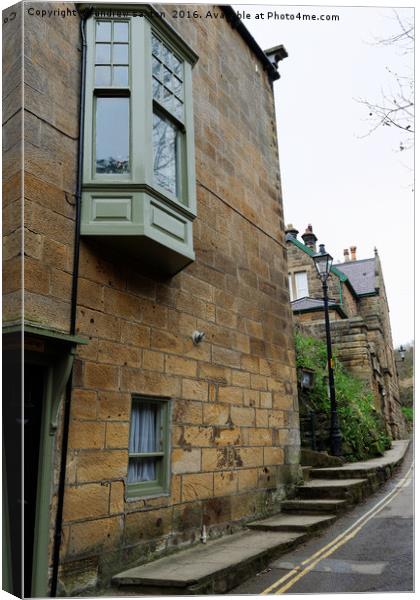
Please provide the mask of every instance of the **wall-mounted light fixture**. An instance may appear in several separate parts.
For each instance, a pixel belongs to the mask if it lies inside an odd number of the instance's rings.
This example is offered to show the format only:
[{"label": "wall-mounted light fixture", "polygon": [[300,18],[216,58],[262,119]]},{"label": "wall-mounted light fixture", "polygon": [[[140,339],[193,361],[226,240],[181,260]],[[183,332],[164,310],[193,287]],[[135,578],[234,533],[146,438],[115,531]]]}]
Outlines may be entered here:
[{"label": "wall-mounted light fixture", "polygon": [[197,330],[195,331],[194,331],[192,335],[192,339],[194,344],[197,345],[204,339],[205,335],[205,333]]},{"label": "wall-mounted light fixture", "polygon": [[299,369],[300,373],[300,384],[302,389],[312,389],[314,385],[314,375],[315,371],[312,369],[302,367]]}]

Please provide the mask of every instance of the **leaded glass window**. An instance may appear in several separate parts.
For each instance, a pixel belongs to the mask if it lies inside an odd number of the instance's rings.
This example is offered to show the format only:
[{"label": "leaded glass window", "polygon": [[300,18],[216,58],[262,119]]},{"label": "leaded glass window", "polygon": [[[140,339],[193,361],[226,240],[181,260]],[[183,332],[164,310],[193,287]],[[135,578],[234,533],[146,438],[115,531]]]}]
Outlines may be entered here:
[{"label": "leaded glass window", "polygon": [[179,120],[184,121],[184,89],[183,76],[184,64],[156,35],[152,34],[152,63],[153,85],[153,98],[162,105]]}]

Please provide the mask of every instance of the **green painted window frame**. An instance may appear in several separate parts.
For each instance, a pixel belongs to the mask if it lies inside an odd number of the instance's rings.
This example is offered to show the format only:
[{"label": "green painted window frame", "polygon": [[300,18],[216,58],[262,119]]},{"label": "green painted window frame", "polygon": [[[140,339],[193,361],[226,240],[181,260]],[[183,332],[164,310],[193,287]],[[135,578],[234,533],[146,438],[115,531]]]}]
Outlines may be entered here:
[{"label": "green painted window frame", "polygon": [[[197,214],[196,201],[194,134],[193,122],[192,69],[198,57],[176,32],[163,19],[156,17],[152,7],[145,5],[132,5],[126,10],[134,14],[125,14],[124,18],[101,16],[92,16],[87,21],[86,28],[87,50],[85,125],[83,178],[83,191],[96,190],[120,192],[125,190],[142,192],[194,218]],[[125,96],[129,98],[129,137],[129,172],[120,174],[96,173],[95,156],[95,102],[98,96],[105,97]],[[97,21],[129,22],[129,72],[128,85],[123,87],[95,86],[95,33]],[[183,62],[184,106],[184,118],[179,120],[153,98],[152,80],[152,34],[159,38],[176,57]],[[153,115],[155,111],[171,119],[178,129],[177,154],[177,167],[179,187],[177,196],[155,183],[153,159]],[[143,15],[140,19],[137,15],[140,9]]]},{"label": "green painted window frame", "polygon": [[[132,416],[134,403],[138,403],[145,402],[154,404],[159,407],[160,416],[161,438],[161,452],[143,453],[142,456],[156,457],[157,461],[157,475],[156,479],[152,481],[136,482],[129,483],[127,475],[126,499],[137,499],[152,496],[168,495],[170,484],[170,432],[171,410],[171,399],[167,398],[150,396],[138,394],[132,394],[132,400],[130,426],[130,438],[131,436],[131,428],[133,424]],[[129,448],[128,455],[127,473],[130,459],[137,457],[139,455],[130,454]]]}]

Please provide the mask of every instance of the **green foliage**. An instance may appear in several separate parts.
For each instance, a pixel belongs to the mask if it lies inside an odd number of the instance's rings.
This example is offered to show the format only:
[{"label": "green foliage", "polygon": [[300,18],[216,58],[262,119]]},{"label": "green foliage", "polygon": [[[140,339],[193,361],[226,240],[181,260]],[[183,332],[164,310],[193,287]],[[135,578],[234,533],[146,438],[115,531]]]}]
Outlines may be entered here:
[{"label": "green foliage", "polygon": [[402,409],[404,416],[408,422],[412,423],[414,419],[414,411],[413,407],[411,407],[403,406]]},{"label": "green foliage", "polygon": [[[353,461],[362,460],[380,454],[390,447],[390,439],[386,433],[381,415],[375,410],[373,394],[363,381],[345,371],[340,361],[334,358],[334,371],[335,387],[341,431],[343,439],[343,452],[347,460]],[[307,398],[315,411],[328,415],[330,411],[330,403],[328,395],[327,360],[327,352],[325,343],[314,338],[297,333],[295,340],[296,347],[297,367],[304,367],[314,370],[314,387],[306,393]]]},{"label": "green foliage", "polygon": [[412,407],[413,403],[414,391],[413,362],[414,354],[414,342],[405,344],[406,351],[404,361],[401,360],[400,354],[397,347],[394,352],[399,377],[400,397],[400,401],[403,406]]}]

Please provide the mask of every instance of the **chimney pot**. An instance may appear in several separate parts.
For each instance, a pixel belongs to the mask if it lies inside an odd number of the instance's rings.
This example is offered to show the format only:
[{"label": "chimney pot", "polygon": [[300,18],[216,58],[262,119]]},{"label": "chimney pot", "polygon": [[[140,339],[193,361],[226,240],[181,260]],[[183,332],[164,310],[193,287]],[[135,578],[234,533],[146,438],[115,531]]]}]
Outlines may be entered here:
[{"label": "chimney pot", "polygon": [[353,261],[357,260],[356,257],[356,251],[357,247],[355,246],[350,246],[351,260]]},{"label": "chimney pot", "polygon": [[349,257],[349,251],[348,249],[344,249],[343,253],[344,255],[345,262],[349,262],[350,258]]},{"label": "chimney pot", "polygon": [[297,229],[296,230],[292,224],[288,224],[290,225],[287,225],[285,232],[286,235],[290,235],[296,239],[298,234],[299,233]]},{"label": "chimney pot", "polygon": [[302,234],[302,238],[306,246],[311,248],[312,249],[316,252],[316,244],[317,238],[315,234],[313,233],[313,229],[311,224],[308,224],[304,234]]}]

